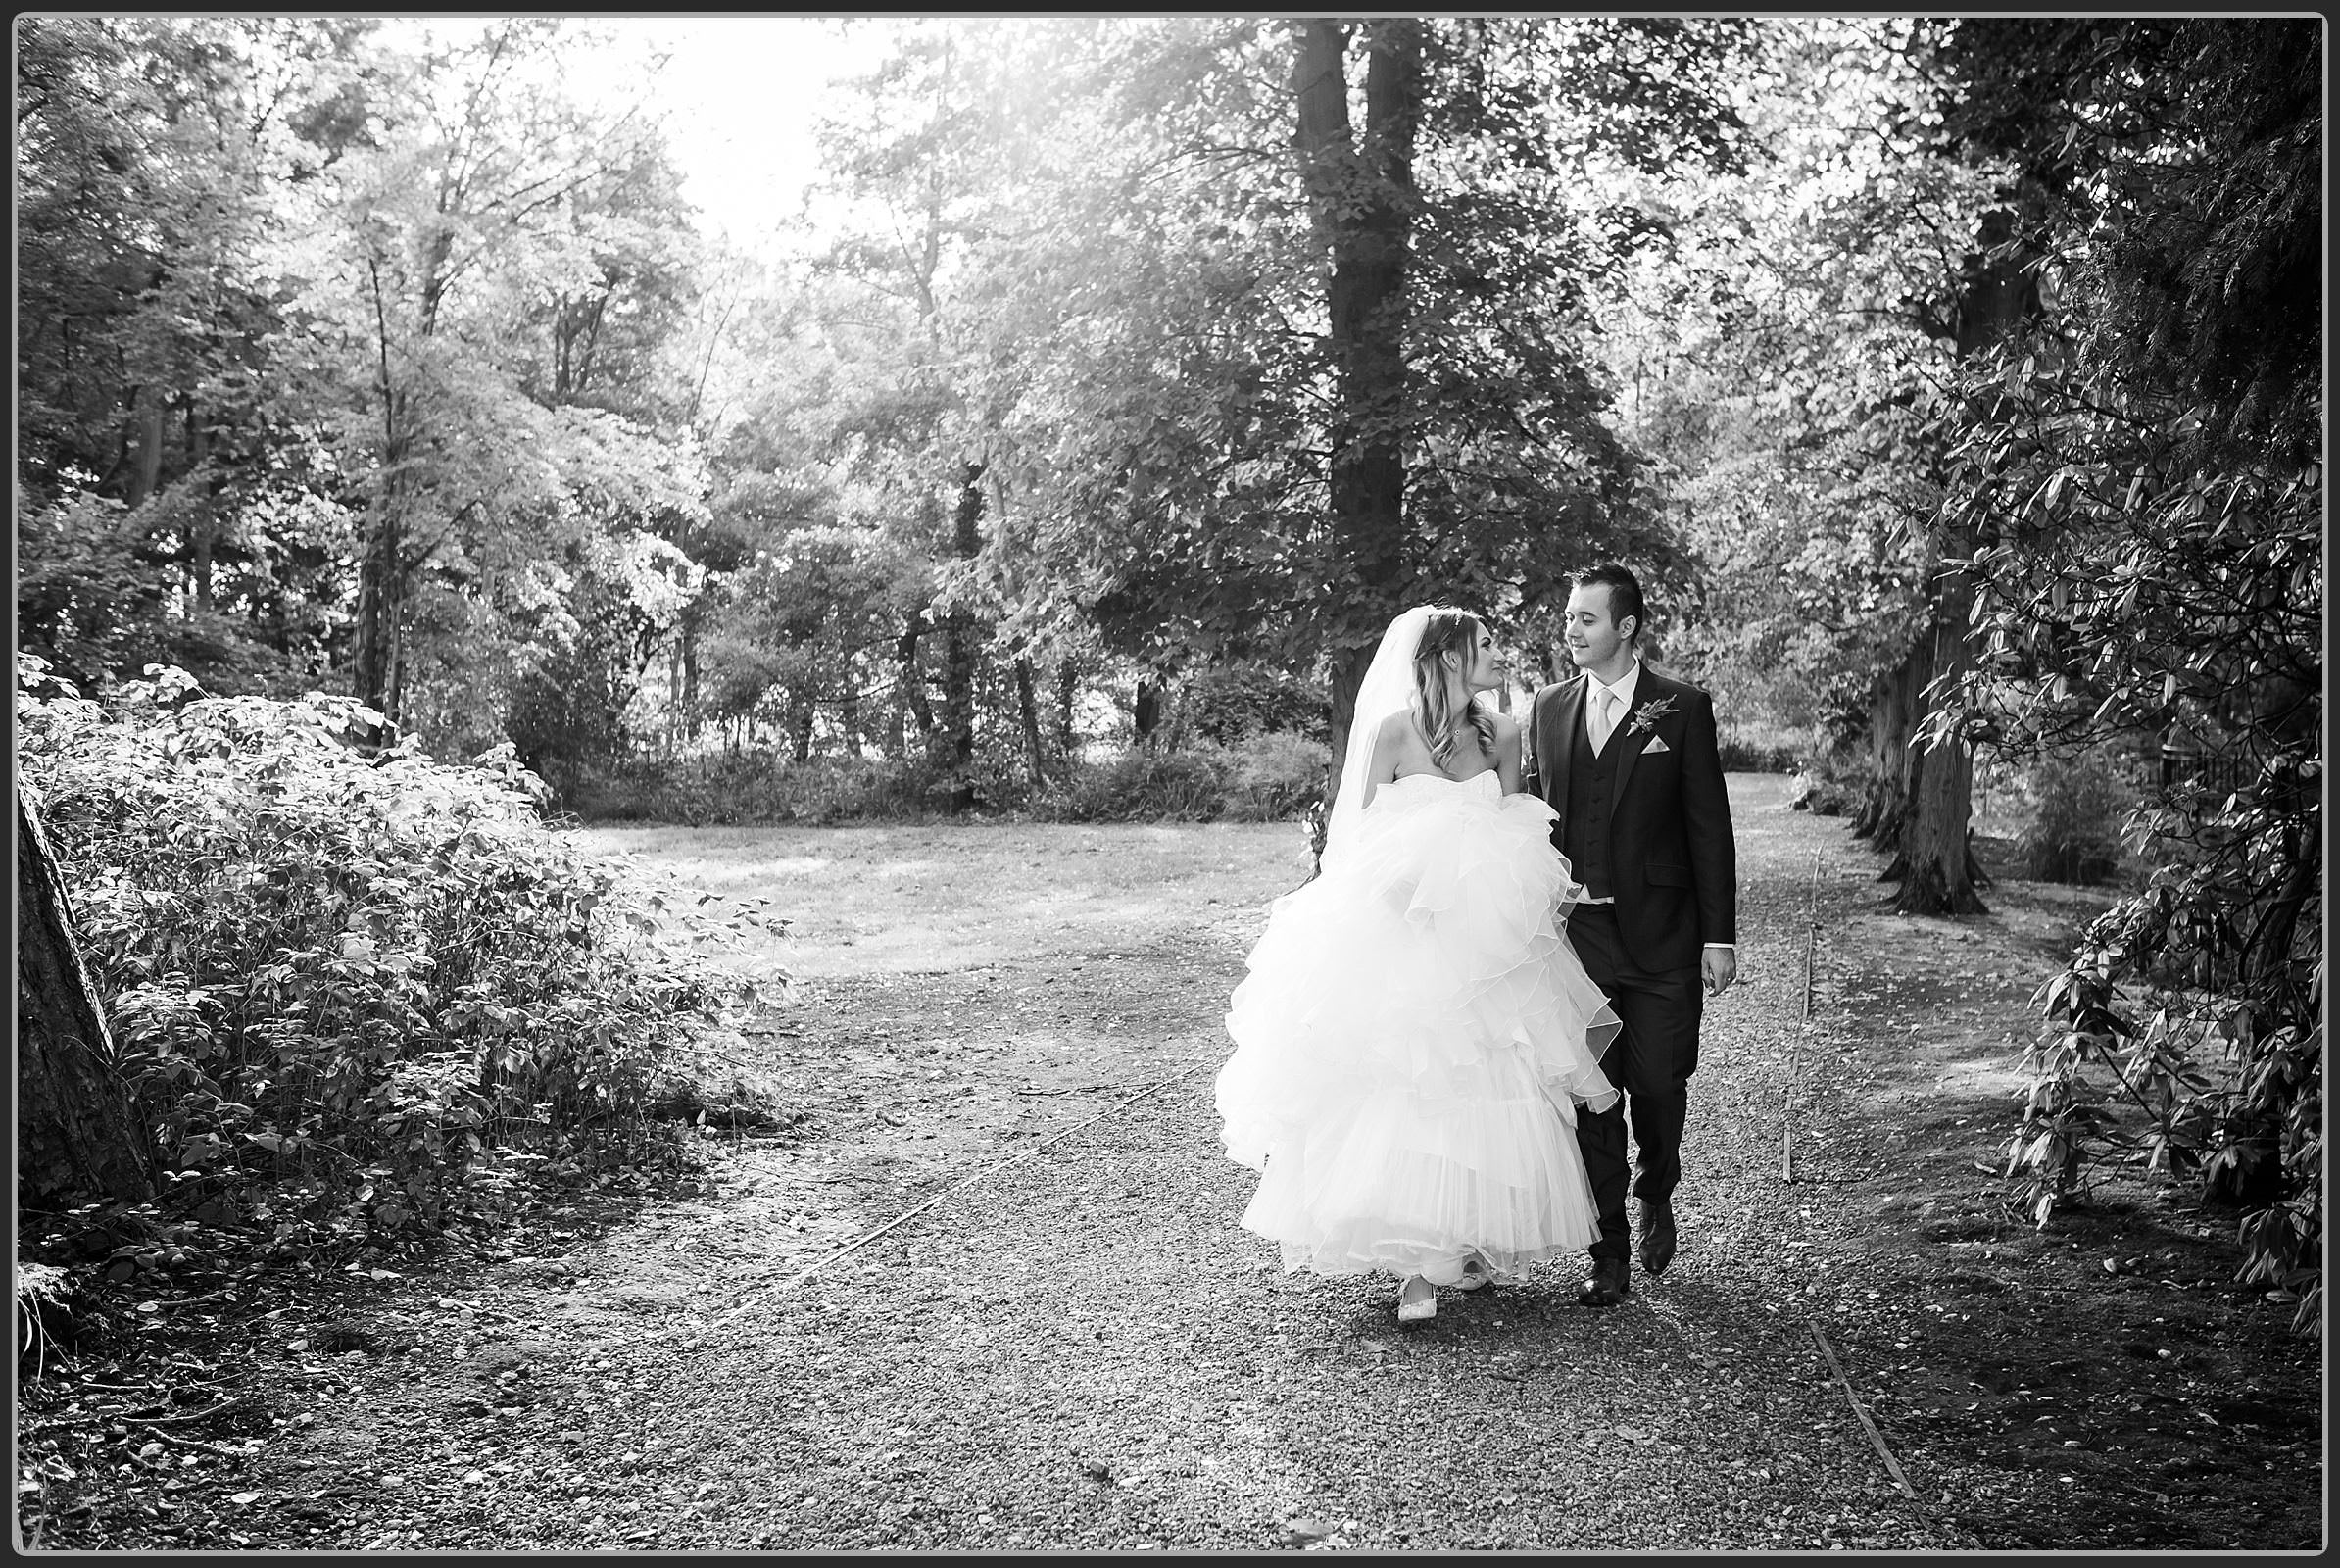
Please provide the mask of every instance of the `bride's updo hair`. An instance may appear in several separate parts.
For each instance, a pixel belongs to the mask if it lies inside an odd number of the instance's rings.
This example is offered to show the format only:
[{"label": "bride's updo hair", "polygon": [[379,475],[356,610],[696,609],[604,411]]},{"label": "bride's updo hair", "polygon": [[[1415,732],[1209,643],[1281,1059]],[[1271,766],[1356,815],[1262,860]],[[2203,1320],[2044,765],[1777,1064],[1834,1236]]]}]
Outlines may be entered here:
[{"label": "bride's updo hair", "polygon": [[1449,688],[1440,659],[1448,652],[1457,653],[1466,669],[1474,656],[1483,627],[1479,619],[1468,612],[1444,607],[1432,608],[1422,631],[1413,661],[1414,713],[1428,741],[1434,762],[1443,771],[1455,749],[1460,724],[1468,722],[1476,733],[1482,750],[1491,757],[1495,745],[1492,719],[1471,699],[1459,713],[1452,710]]}]

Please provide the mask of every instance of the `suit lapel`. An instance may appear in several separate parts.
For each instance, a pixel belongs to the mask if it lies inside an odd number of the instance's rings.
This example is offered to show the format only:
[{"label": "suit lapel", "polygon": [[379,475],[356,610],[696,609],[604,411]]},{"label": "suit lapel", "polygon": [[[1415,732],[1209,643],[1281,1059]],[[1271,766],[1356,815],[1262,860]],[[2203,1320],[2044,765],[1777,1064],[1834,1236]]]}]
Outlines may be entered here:
[{"label": "suit lapel", "polygon": [[1623,745],[1613,784],[1611,808],[1613,813],[1621,802],[1633,767],[1655,732],[1654,724],[1635,735],[1632,728],[1632,720],[1641,708],[1660,695],[1655,676],[1645,665],[1635,686],[1633,700],[1620,718],[1611,739],[1611,745]]},{"label": "suit lapel", "polygon": [[1548,705],[1547,733],[1538,737],[1539,743],[1548,743],[1549,749],[1540,755],[1539,763],[1547,780],[1547,801],[1563,819],[1567,813],[1574,743],[1582,717],[1584,688],[1581,677],[1560,688]]}]

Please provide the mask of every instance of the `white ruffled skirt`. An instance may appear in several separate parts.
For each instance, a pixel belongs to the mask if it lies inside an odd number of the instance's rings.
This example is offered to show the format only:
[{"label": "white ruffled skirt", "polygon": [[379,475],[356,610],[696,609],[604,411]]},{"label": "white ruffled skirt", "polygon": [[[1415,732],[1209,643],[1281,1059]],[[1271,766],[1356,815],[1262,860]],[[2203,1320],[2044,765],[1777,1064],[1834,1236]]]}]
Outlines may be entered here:
[{"label": "white ruffled skirt", "polygon": [[1580,893],[1548,836],[1555,813],[1536,796],[1506,796],[1489,772],[1459,782],[1429,774],[1382,785],[1319,878],[1274,903],[1225,1020],[1237,1048],[1215,1081],[1227,1155],[1263,1174],[1241,1224],[1281,1245],[1284,1268],[1340,1276],[1381,1269],[1450,1285],[1474,1253],[1500,1275],[1589,1244],[1598,1228],[1574,1128],[1577,1104],[1605,1108],[1617,1096],[1596,1062],[1620,1024],[1563,938],[1554,912]]}]

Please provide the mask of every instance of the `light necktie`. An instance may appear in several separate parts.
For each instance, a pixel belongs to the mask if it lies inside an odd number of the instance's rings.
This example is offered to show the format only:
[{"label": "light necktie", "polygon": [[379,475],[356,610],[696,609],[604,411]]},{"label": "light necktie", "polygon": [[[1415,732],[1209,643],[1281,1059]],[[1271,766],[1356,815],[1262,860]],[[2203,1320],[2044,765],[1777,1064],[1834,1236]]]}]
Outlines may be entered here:
[{"label": "light necktie", "polygon": [[1594,755],[1598,756],[1603,752],[1613,732],[1615,720],[1614,707],[1618,701],[1617,693],[1606,684],[1595,684],[1595,717],[1592,729],[1591,742]]}]

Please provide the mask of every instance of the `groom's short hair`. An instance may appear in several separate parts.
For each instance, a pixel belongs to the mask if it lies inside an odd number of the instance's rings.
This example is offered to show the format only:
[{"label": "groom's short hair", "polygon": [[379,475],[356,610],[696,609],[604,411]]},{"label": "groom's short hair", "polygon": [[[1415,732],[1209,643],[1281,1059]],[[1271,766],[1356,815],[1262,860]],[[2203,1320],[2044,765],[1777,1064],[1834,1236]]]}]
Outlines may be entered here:
[{"label": "groom's short hair", "polygon": [[1577,573],[1572,578],[1574,586],[1581,588],[1600,586],[1609,589],[1609,604],[1613,621],[1621,622],[1630,616],[1634,619],[1635,625],[1628,640],[1636,643],[1647,622],[1644,599],[1637,577],[1621,563],[1604,562]]}]

